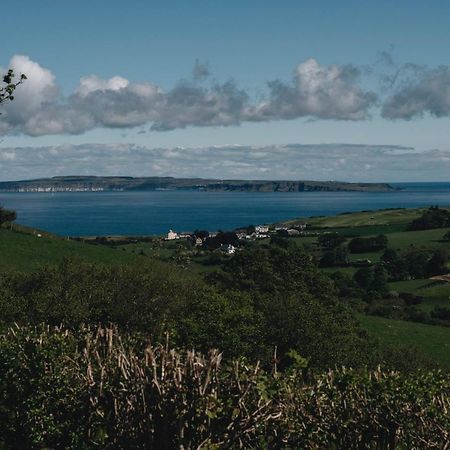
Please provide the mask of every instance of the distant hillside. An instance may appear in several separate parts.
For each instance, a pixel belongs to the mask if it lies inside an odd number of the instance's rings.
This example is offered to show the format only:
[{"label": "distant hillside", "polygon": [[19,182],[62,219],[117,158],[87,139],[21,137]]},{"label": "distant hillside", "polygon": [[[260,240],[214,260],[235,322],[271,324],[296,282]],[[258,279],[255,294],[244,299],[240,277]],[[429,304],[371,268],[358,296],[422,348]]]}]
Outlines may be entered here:
[{"label": "distant hillside", "polygon": [[49,178],[30,180],[0,182],[0,192],[44,192],[99,191],[151,190],[182,190],[215,191],[269,192],[292,192],[315,191],[350,191],[383,192],[398,190],[387,183],[351,183],[332,181],[322,182],[318,181],[260,180],[221,180],[194,178],[150,177],[107,177],[85,176],[65,176]]}]

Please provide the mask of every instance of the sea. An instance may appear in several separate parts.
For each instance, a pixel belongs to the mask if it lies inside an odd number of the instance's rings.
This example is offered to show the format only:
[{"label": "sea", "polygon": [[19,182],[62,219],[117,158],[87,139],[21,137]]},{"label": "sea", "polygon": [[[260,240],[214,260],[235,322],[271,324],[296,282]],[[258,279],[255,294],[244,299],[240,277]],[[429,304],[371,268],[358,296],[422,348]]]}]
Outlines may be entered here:
[{"label": "sea", "polygon": [[0,193],[0,206],[17,211],[18,217],[17,222],[37,229],[49,231],[62,236],[115,236],[162,235],[170,229],[179,232],[188,232],[197,229],[205,229],[210,231],[231,230],[242,226],[272,223],[302,217],[334,215],[345,212],[394,208],[422,207],[431,205],[450,206],[450,183],[390,183],[402,190],[376,193],[362,192],[299,192],[283,193],[168,191],[81,192],[41,193]]}]

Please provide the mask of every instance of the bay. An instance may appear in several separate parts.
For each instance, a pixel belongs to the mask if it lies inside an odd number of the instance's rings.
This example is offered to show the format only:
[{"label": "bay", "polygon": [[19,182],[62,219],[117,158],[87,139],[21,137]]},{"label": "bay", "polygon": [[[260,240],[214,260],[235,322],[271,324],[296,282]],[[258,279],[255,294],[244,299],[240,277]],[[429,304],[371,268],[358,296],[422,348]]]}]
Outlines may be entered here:
[{"label": "bay", "polygon": [[152,235],[166,233],[170,228],[180,232],[198,229],[219,230],[228,230],[251,224],[273,223],[298,217],[321,216],[333,215],[349,211],[372,210],[386,208],[417,207],[433,205],[450,206],[450,183],[394,183],[401,191],[378,193],[356,192],[308,192],[286,193],[220,192],[176,191],[77,192],[57,193],[0,193],[0,205],[18,212],[18,223],[64,236]]}]

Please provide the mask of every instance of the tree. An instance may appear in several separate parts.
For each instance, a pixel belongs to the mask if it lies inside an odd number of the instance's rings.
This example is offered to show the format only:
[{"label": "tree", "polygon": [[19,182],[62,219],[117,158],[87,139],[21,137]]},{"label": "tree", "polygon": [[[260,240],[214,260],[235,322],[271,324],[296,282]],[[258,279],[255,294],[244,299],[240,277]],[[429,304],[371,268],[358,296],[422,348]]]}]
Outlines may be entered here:
[{"label": "tree", "polygon": [[0,206],[0,225],[6,222],[13,222],[17,217],[16,212],[11,210],[8,210]]},{"label": "tree", "polygon": [[329,250],[325,252],[320,260],[319,265],[321,267],[344,266],[348,265],[349,261],[349,256],[347,247],[340,246],[333,249]]},{"label": "tree", "polygon": [[0,88],[0,103],[2,103],[9,100],[10,101],[14,100],[14,93],[16,89],[21,83],[28,78],[22,73],[18,82],[14,82],[13,80],[15,76],[13,71],[11,68],[3,78],[3,82],[7,85]]},{"label": "tree", "polygon": [[337,247],[347,240],[347,239],[338,233],[324,233],[318,237],[318,242],[320,246],[328,249],[332,249]]},{"label": "tree", "polygon": [[409,230],[423,230],[437,228],[444,228],[450,226],[450,211],[443,209],[441,209],[436,206],[432,206],[420,217],[412,221],[409,226]]},{"label": "tree", "polygon": [[437,249],[432,255],[427,264],[426,271],[428,276],[439,275],[447,272],[447,267],[446,267],[448,259],[448,255],[445,249]]},{"label": "tree", "polygon": [[196,229],[193,234],[197,238],[205,239],[209,237],[209,231],[207,230],[202,230]]},{"label": "tree", "polygon": [[450,231],[449,231],[443,236],[443,240],[448,241],[450,241]]},{"label": "tree", "polygon": [[349,249],[352,253],[365,253],[379,251],[387,247],[388,241],[387,237],[384,235],[377,235],[379,236],[366,238],[358,237],[351,240],[348,245]]}]

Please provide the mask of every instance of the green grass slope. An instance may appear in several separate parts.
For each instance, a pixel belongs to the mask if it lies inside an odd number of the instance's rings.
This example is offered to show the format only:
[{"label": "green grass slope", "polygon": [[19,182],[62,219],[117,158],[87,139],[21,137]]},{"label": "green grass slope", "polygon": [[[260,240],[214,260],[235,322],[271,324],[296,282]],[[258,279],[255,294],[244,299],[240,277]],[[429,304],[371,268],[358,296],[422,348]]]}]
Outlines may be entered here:
[{"label": "green grass slope", "polygon": [[291,225],[301,222],[305,222],[311,227],[328,227],[332,228],[343,227],[383,226],[387,225],[391,226],[410,223],[413,220],[421,216],[428,208],[400,208],[396,209],[385,209],[373,211],[365,211],[344,213],[334,216],[327,216],[304,218],[299,218],[284,222]]},{"label": "green grass slope", "polygon": [[410,345],[421,350],[447,369],[450,369],[450,328],[398,320],[395,320],[372,316],[359,315],[358,317],[363,327],[371,334],[387,344],[395,344]]},{"label": "green grass slope", "polygon": [[80,242],[65,240],[59,237],[41,233],[42,237],[27,233],[22,227],[22,231],[12,231],[4,228],[0,228],[0,271],[10,270],[31,271],[37,269],[45,264],[55,264],[65,258],[80,258],[95,262],[108,263],[129,263],[135,261],[138,256],[134,254],[100,246],[96,246]]}]

